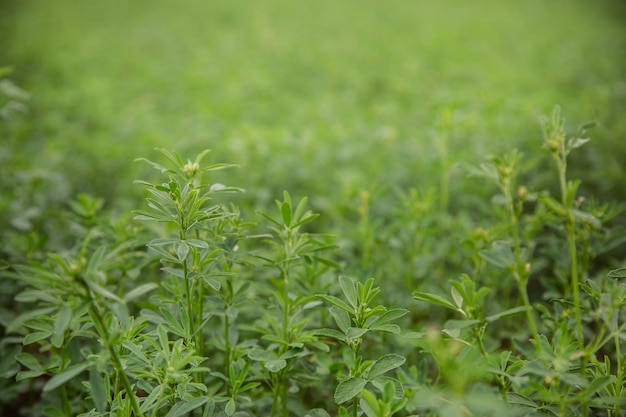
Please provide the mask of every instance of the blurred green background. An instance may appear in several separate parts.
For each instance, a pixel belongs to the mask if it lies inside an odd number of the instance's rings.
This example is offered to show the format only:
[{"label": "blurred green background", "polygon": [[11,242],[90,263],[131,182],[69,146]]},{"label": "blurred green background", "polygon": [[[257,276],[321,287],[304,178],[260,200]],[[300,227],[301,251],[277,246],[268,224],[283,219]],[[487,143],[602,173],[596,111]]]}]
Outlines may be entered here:
[{"label": "blurred green background", "polygon": [[[333,229],[354,214],[364,191],[370,194],[374,211],[383,216],[393,213],[393,190],[413,187],[439,190],[443,170],[449,175],[450,210],[471,208],[471,199],[494,193],[491,188],[466,178],[455,162],[479,163],[487,156],[519,147],[532,160],[542,141],[538,119],[560,103],[572,134],[578,124],[593,119],[599,124],[590,134],[593,142],[573,158],[573,177],[584,177],[583,193],[591,191],[602,199],[625,199],[623,164],[626,158],[626,9],[623,2],[570,0],[548,1],[375,0],[298,2],[283,0],[228,2],[188,0],[79,1],[5,0],[0,5],[0,65],[13,68],[9,80],[30,94],[27,112],[2,121],[2,183],[5,219],[26,216],[20,224],[25,229],[81,191],[105,198],[108,207],[124,211],[140,206],[143,193],[132,181],[152,174],[144,165],[132,162],[137,157],[155,158],[154,146],[173,149],[192,159],[201,149],[210,148],[212,161],[240,164],[240,168],[222,173],[215,180],[247,189],[237,202],[263,209],[286,189],[298,197],[307,195]],[[542,187],[545,168],[540,161],[530,181]],[[27,215],[23,207],[39,207]]]}]

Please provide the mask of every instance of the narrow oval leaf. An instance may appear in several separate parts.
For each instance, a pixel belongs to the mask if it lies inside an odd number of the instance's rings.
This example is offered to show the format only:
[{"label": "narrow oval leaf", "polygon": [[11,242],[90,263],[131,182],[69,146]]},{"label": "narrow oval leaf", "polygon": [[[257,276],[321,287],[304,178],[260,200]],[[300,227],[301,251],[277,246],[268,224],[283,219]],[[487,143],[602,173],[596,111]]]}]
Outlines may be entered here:
[{"label": "narrow oval leaf", "polygon": [[458,308],[462,308],[464,303],[464,299],[460,292],[453,286],[451,288],[451,294],[453,299],[455,303]]},{"label": "narrow oval leaf", "polygon": [[44,385],[43,390],[45,392],[50,391],[62,385],[68,381],[72,379],[81,373],[88,368],[89,364],[84,363],[69,367],[59,374],[54,376]]},{"label": "narrow oval leaf", "polygon": [[330,337],[343,342],[346,340],[345,335],[338,331],[334,329],[319,329],[314,332],[314,335],[317,336],[326,337]]},{"label": "narrow oval leaf", "polygon": [[340,299],[336,297],[330,295],[322,294],[317,294],[316,296],[323,299],[325,301],[349,313],[352,312],[352,308],[346,303]]},{"label": "narrow oval leaf", "polygon": [[37,332],[30,333],[26,335],[23,339],[22,344],[25,346],[33,343],[38,342],[49,337],[53,334],[51,331],[35,331]]},{"label": "narrow oval leaf", "polygon": [[178,417],[186,415],[191,411],[201,406],[210,400],[208,396],[204,396],[195,398],[189,401],[179,402],[166,414],[166,417]]},{"label": "narrow oval leaf", "polygon": [[69,326],[71,320],[72,312],[70,305],[64,304],[59,311],[55,319],[54,326],[54,334],[51,340],[52,344],[57,348],[61,347],[63,343],[66,331]]},{"label": "narrow oval leaf", "polygon": [[387,354],[378,359],[369,369],[367,376],[368,380],[371,380],[383,374],[400,366],[405,363],[406,359],[402,356],[397,354]]},{"label": "narrow oval leaf", "polygon": [[234,414],[236,408],[234,400],[231,398],[226,403],[224,411],[226,415],[230,417],[230,416]]},{"label": "narrow oval leaf", "polygon": [[413,298],[417,300],[423,301],[442,306],[457,311],[457,307],[445,298],[435,294],[425,293],[426,292],[415,291],[413,294]]},{"label": "narrow oval leaf", "polygon": [[177,256],[179,261],[181,262],[185,261],[190,250],[189,245],[185,242],[183,241],[178,245],[177,250]]},{"label": "narrow oval leaf", "polygon": [[522,313],[526,311],[526,307],[524,306],[518,306],[489,316],[485,319],[488,322],[490,322],[503,318],[511,316]]},{"label": "narrow oval leaf", "polygon": [[369,382],[381,391],[383,391],[390,383],[393,387],[393,398],[397,400],[404,398],[404,391],[402,383],[398,380],[394,378],[384,376],[380,376],[375,379]]},{"label": "narrow oval leaf", "polygon": [[613,270],[608,273],[608,277],[611,278],[626,278],[626,267],[622,267],[615,270]]},{"label": "narrow oval leaf", "polygon": [[258,349],[254,349],[249,352],[248,352],[247,356],[251,359],[255,361],[267,362],[268,361],[276,359],[276,356],[270,352],[264,350]]},{"label": "narrow oval leaf", "polygon": [[16,360],[31,370],[42,371],[42,368],[36,357],[30,354],[26,353],[19,353],[15,356],[15,360]]},{"label": "narrow oval leaf", "polygon": [[265,363],[265,368],[274,373],[278,372],[284,368],[285,368],[287,364],[286,360],[282,359],[275,359],[277,360],[272,360]]},{"label": "narrow oval leaf", "polygon": [[388,333],[395,334],[400,334],[401,330],[399,326],[395,324],[387,323],[389,324],[375,325],[371,326],[370,329],[371,330]]},{"label": "narrow oval leaf", "polygon": [[281,212],[283,221],[285,226],[289,227],[291,225],[292,217],[292,209],[290,204],[287,200],[281,204]]},{"label": "narrow oval leaf", "polygon": [[512,404],[521,405],[529,407],[536,409],[538,408],[537,404],[531,399],[523,395],[516,393],[511,393],[507,395],[507,401]]},{"label": "narrow oval leaf", "polygon": [[85,281],[86,283],[93,292],[102,296],[103,297],[116,302],[123,303],[123,300],[121,299],[110,291],[103,287],[93,282],[89,281]]},{"label": "narrow oval leaf", "polygon": [[123,300],[127,302],[143,296],[149,292],[159,287],[157,283],[146,283],[135,288],[124,295]]},{"label": "narrow oval leaf", "polygon": [[385,324],[404,316],[408,314],[408,310],[400,308],[395,308],[387,311],[381,315],[372,322],[371,328]]},{"label": "narrow oval leaf", "polygon": [[339,278],[339,283],[343,293],[350,304],[354,308],[356,308],[358,304],[358,297],[356,287],[353,281],[349,278],[343,276]]},{"label": "narrow oval leaf", "polygon": [[306,417],[330,417],[330,416],[327,411],[324,410],[319,408],[317,408],[309,411],[305,416]]},{"label": "narrow oval leaf", "polygon": [[363,388],[364,388],[368,381],[362,378],[355,377],[344,381],[339,384],[336,389],[334,395],[334,399],[337,404],[341,404],[345,402],[350,400],[359,394]]},{"label": "narrow oval leaf", "polygon": [[349,315],[346,311],[335,306],[331,306],[329,310],[335,321],[338,327],[345,333],[347,332],[351,325],[351,320]]},{"label": "narrow oval leaf", "polygon": [[108,398],[103,377],[94,364],[89,370],[89,378],[90,390],[95,407],[97,411],[102,412],[106,411],[107,401],[108,403]]},{"label": "narrow oval leaf", "polygon": [[346,334],[346,338],[349,339],[353,339],[362,337],[363,335],[369,331],[369,329],[365,328],[359,328],[351,327],[347,330]]},{"label": "narrow oval leaf", "polygon": [[492,247],[487,250],[483,250],[479,252],[479,256],[496,267],[505,268],[509,267],[515,264],[515,256],[511,247],[509,243],[501,241],[493,242]]}]

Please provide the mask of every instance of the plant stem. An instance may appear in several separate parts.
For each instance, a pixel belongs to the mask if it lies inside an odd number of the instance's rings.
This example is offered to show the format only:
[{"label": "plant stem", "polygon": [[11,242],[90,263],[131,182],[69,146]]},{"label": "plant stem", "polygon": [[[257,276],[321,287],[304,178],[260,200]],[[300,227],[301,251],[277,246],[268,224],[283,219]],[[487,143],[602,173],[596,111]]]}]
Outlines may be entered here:
[{"label": "plant stem", "polygon": [[488,354],[484,346],[483,342],[480,328],[477,326],[475,327],[474,328],[474,336],[478,344],[480,351],[485,358],[487,358]]},{"label": "plant stem", "polygon": [[571,283],[575,312],[576,321],[577,337],[582,346],[584,342],[583,329],[582,323],[579,288],[579,281],[577,263],[577,256],[576,241],[573,216],[570,210],[568,209],[567,229],[568,239],[568,248],[570,257],[571,279]]},{"label": "plant stem", "polygon": [[[522,294],[523,302],[526,308],[526,312],[527,318],[533,334],[534,339],[539,342],[538,329],[534,317],[530,303],[527,291],[527,285],[520,281],[518,284],[519,292]],[[541,347],[542,346],[538,343],[537,346]]]},{"label": "plant stem", "polygon": [[287,398],[287,385],[285,382],[285,378],[283,375],[281,383],[282,393],[282,416],[284,417],[288,417]]},{"label": "plant stem", "polygon": [[118,352],[109,342],[110,336],[98,309],[90,295],[91,301],[90,311],[96,327],[100,331],[100,335],[109,352],[113,366],[116,371],[117,375],[121,378],[123,386],[130,401],[135,417],[141,417],[144,415],[140,412],[135,393],[131,385],[127,375],[122,365]]},{"label": "plant stem", "polygon": [[[614,339],[616,355],[616,361],[617,377],[616,386],[618,390],[622,389],[623,385],[624,375],[622,367],[622,356],[621,352],[619,335],[619,331],[614,331]],[[616,402],[615,407],[615,415],[618,416],[620,415],[620,404]]]},{"label": "plant stem", "polygon": [[230,326],[229,322],[229,318],[227,314],[227,312],[225,312],[224,319],[224,333],[225,345],[224,347],[226,356],[226,360],[225,365],[229,367],[231,360],[231,351],[229,339],[230,337],[229,325]]},{"label": "plant stem", "polygon": [[61,396],[62,408],[63,412],[66,416],[70,416],[72,415],[71,410],[71,406],[69,402],[68,397],[67,389],[66,385],[62,385],[61,388]]},{"label": "plant stem", "polygon": [[[362,359],[360,351],[362,341],[360,339],[352,346],[354,365],[352,370],[351,368],[351,375],[354,377],[360,377],[359,370],[361,366]],[[358,402],[359,396],[358,394],[353,398],[352,411],[352,417],[357,417],[358,415],[357,411],[358,407]],[[357,317],[356,321],[359,327],[361,327],[361,317]]]},{"label": "plant stem", "polygon": [[565,221],[566,230],[568,242],[568,248],[570,259],[571,288],[574,305],[576,322],[576,331],[577,337],[582,346],[584,339],[581,312],[579,288],[578,265],[576,244],[575,221],[574,216],[568,194],[568,190],[566,176],[567,163],[565,150],[563,150],[554,156],[558,167],[559,182],[561,194],[561,202],[563,206],[567,211]]},{"label": "plant stem", "polygon": [[[189,320],[189,327],[190,325],[189,333],[193,341],[196,337],[195,332],[195,328],[193,310],[193,292],[193,285],[191,281],[188,276],[188,266],[186,260],[183,263],[183,278],[185,282],[186,300],[186,304],[187,312]],[[198,346],[195,346],[197,353]]]},{"label": "plant stem", "polygon": [[279,389],[278,385],[279,383],[279,379],[277,375],[273,374],[272,375],[272,382],[273,398],[270,416],[273,417],[275,416],[276,409],[278,401],[279,393]]},{"label": "plant stem", "polygon": [[535,340],[539,342],[538,329],[533,313],[532,307],[529,300],[527,288],[529,272],[524,264],[522,260],[521,253],[518,218],[513,199],[510,183],[508,184],[503,184],[502,189],[507,202],[507,208],[509,215],[511,230],[513,241],[513,248],[515,260],[515,273],[519,291],[522,297],[522,300],[525,307],[528,322]]}]

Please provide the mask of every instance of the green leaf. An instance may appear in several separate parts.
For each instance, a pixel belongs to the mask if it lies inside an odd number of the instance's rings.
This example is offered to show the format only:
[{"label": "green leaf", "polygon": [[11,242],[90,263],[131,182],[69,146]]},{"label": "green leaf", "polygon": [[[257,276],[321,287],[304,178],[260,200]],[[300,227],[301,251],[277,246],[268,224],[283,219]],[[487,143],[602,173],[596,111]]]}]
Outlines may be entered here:
[{"label": "green leaf", "polygon": [[345,342],[346,340],[345,334],[342,333],[334,329],[319,329],[314,332],[315,337],[316,336],[329,337],[340,341]]},{"label": "green leaf", "polygon": [[339,283],[343,293],[353,309],[356,309],[358,305],[358,297],[356,287],[354,281],[347,277],[341,276],[339,279]]},{"label": "green leaf", "polygon": [[391,403],[393,400],[395,396],[395,386],[393,382],[389,381],[388,381],[384,384],[383,391],[383,401],[386,403]]},{"label": "green leaf", "polygon": [[397,400],[402,399],[404,395],[404,391],[402,383],[397,379],[385,376],[379,376],[369,382],[382,392],[384,391],[385,387],[390,384],[394,387],[393,393],[393,398]]},{"label": "green leaf", "polygon": [[103,297],[116,302],[123,303],[123,300],[105,288],[91,281],[86,280],[85,282],[92,291],[97,294],[102,296]]},{"label": "green leaf", "polygon": [[568,140],[568,148],[571,149],[575,149],[580,147],[590,141],[590,138],[572,138]]},{"label": "green leaf", "polygon": [[181,241],[178,245],[176,251],[178,260],[181,262],[185,261],[188,255],[190,250],[189,246],[185,241]]},{"label": "green leaf", "polygon": [[575,218],[597,229],[601,228],[602,225],[599,219],[593,215],[589,213],[577,209],[573,209],[571,210]]},{"label": "green leaf", "polygon": [[160,308],[161,313],[165,321],[163,325],[166,329],[172,333],[184,338],[188,336],[186,330],[183,326],[175,317],[170,311],[164,308]]},{"label": "green leaf", "polygon": [[284,201],[281,205],[281,213],[284,224],[287,228],[291,226],[292,216],[292,208],[290,202],[286,201]]},{"label": "green leaf", "polygon": [[230,417],[235,411],[236,409],[235,402],[232,398],[227,401],[227,402],[224,409],[225,414]]},{"label": "green leaf", "polygon": [[251,360],[265,362],[276,359],[276,356],[272,353],[264,350],[258,349],[254,349],[250,351],[249,351],[247,355]]},{"label": "green leaf", "polygon": [[354,377],[341,382],[337,387],[335,391],[334,396],[335,403],[340,404],[350,400],[359,394],[363,388],[364,388],[368,381],[362,378]]},{"label": "green leaf", "polygon": [[451,288],[451,294],[454,301],[456,305],[459,309],[463,307],[464,302],[464,298],[454,285]]},{"label": "green leaf", "polygon": [[304,417],[330,417],[330,416],[327,411],[319,408],[317,408],[309,411]]},{"label": "green leaf", "polygon": [[546,194],[544,194],[539,196],[539,200],[545,204],[549,209],[557,215],[561,217],[567,216],[567,208],[565,207],[558,201],[552,197]]},{"label": "green leaf", "polygon": [[198,397],[188,401],[182,401],[175,404],[166,415],[166,417],[178,417],[183,416],[187,414],[193,410],[203,405],[209,401],[209,396],[204,396],[202,397]]},{"label": "green leaf", "polygon": [[133,300],[137,298],[140,298],[149,292],[159,287],[159,285],[155,283],[146,283],[135,288],[123,296],[123,301],[126,302]]},{"label": "green leaf", "polygon": [[461,329],[469,327],[474,325],[480,323],[480,320],[449,320],[444,324],[444,329]]},{"label": "green leaf", "polygon": [[299,227],[312,221],[319,217],[319,214],[315,213],[312,213],[303,218],[296,223],[292,225],[292,229],[293,228]]},{"label": "green leaf", "polygon": [[65,337],[65,333],[70,323],[72,315],[72,311],[69,305],[64,304],[59,311],[55,319],[54,324],[54,333],[51,339],[52,345],[59,349],[62,345]]},{"label": "green leaf", "polygon": [[286,367],[287,363],[286,360],[282,359],[275,359],[273,360],[267,361],[264,365],[266,369],[267,369],[271,372],[275,373],[280,371],[281,370]]},{"label": "green leaf", "polygon": [[92,396],[93,401],[97,411],[101,412],[105,412],[107,407],[108,400],[108,396],[106,390],[104,380],[102,374],[98,371],[97,366],[94,365],[89,368],[89,378],[90,392]]},{"label": "green leaf", "polygon": [[130,341],[124,341],[122,345],[132,353],[134,357],[134,359],[138,359],[144,363],[146,365],[150,366],[151,364],[150,360],[144,354],[139,346]]},{"label": "green leaf", "polygon": [[408,314],[408,310],[400,308],[394,308],[387,311],[374,320],[371,325],[370,328],[374,329],[375,326],[377,326],[388,323],[399,318],[404,316]]},{"label": "green leaf", "polygon": [[214,411],[215,407],[215,401],[212,399],[208,401],[207,405],[206,405],[203,413],[203,417],[209,417],[213,416]]},{"label": "green leaf", "polygon": [[286,346],[289,343],[283,339],[282,336],[280,336],[272,334],[266,334],[262,336],[262,339],[265,340],[276,343]]},{"label": "green leaf", "polygon": [[610,278],[614,278],[618,279],[622,278],[626,278],[626,267],[622,267],[615,270],[613,270],[608,273],[608,277]]},{"label": "green leaf", "polygon": [[394,334],[400,334],[401,330],[399,326],[395,324],[392,324],[388,323],[390,324],[377,325],[370,327],[370,330]]},{"label": "green leaf", "polygon": [[30,370],[28,371],[22,371],[18,373],[15,377],[16,382],[22,381],[23,380],[35,378],[39,377],[44,374],[44,370]]},{"label": "green leaf", "polygon": [[53,334],[52,331],[35,331],[37,332],[30,333],[25,336],[22,342],[23,345],[25,346],[33,343],[38,342],[49,337]]},{"label": "green leaf", "polygon": [[335,321],[338,327],[345,333],[347,332],[351,325],[351,320],[349,315],[346,311],[335,306],[331,306],[329,310]]},{"label": "green leaf", "polygon": [[361,391],[361,399],[359,404],[362,409],[367,417],[377,417],[381,416],[381,407],[379,403],[374,394],[369,391],[365,389]]},{"label": "green leaf", "polygon": [[457,307],[444,297],[434,294],[427,293],[418,291],[416,291],[412,294],[414,299],[427,302],[445,307],[455,311],[459,311]]},{"label": "green leaf", "polygon": [[400,366],[405,363],[406,359],[402,356],[397,354],[387,354],[378,359],[369,369],[367,373],[367,379],[371,380],[383,374]]},{"label": "green leaf", "polygon": [[536,409],[538,408],[536,403],[531,399],[527,397],[517,393],[509,393],[507,396],[507,401],[512,404],[522,405]]},{"label": "green leaf", "polygon": [[349,305],[340,299],[334,296],[323,294],[316,294],[316,296],[333,305],[349,313],[351,313],[353,310]]},{"label": "green leaf", "polygon": [[616,381],[616,375],[605,375],[598,377],[594,378],[590,385],[582,391],[575,396],[576,401],[584,401],[590,399],[597,393],[605,388],[610,384]]},{"label": "green leaf", "polygon": [[50,391],[64,384],[70,380],[74,378],[87,369],[89,365],[88,363],[84,363],[71,366],[67,368],[62,372],[54,376],[44,385],[43,390],[45,392]]},{"label": "green leaf", "polygon": [[479,255],[486,261],[497,267],[504,268],[510,267],[515,264],[515,256],[513,252],[509,243],[504,241],[497,241],[492,243],[492,247],[487,250],[479,251]]},{"label": "green leaf", "polygon": [[525,306],[518,306],[489,316],[484,319],[488,322],[492,322],[499,319],[512,316],[518,314],[525,312],[526,308]]},{"label": "green leaf", "polygon": [[16,360],[31,370],[39,371],[43,371],[41,366],[36,357],[30,354],[21,352],[15,356],[15,360]]},{"label": "green leaf", "polygon": [[366,328],[361,328],[351,327],[347,330],[346,334],[346,338],[349,339],[353,339],[362,337],[365,334],[370,330]]}]

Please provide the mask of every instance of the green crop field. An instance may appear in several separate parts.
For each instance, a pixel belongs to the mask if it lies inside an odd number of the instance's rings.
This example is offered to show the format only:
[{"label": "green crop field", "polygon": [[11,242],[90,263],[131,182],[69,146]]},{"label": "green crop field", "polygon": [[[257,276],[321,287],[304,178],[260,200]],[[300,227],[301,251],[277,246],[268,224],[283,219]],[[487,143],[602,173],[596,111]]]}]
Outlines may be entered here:
[{"label": "green crop field", "polygon": [[619,0],[496,1],[422,0],[296,2],[284,0],[229,2],[189,0],[80,1],[0,0],[0,416],[154,417],[199,416],[249,417],[570,416],[626,417],[626,6]]}]

